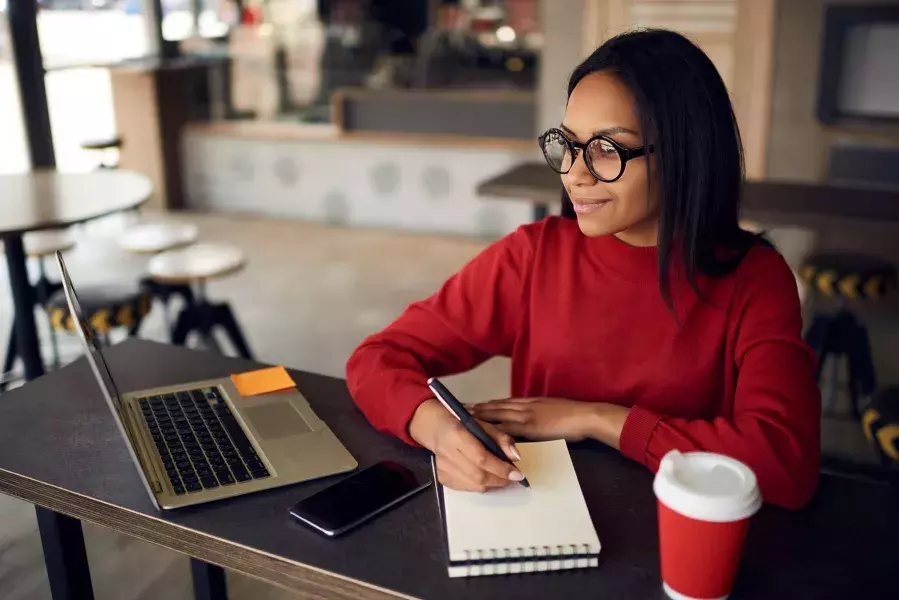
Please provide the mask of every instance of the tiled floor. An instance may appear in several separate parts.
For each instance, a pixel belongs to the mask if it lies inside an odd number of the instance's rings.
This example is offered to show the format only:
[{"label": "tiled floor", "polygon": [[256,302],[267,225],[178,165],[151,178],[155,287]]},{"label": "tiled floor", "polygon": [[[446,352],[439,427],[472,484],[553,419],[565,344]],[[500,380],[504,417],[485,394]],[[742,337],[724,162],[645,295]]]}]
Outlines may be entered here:
[{"label": "tiled floor", "polygon": [[[242,247],[248,256],[248,267],[241,274],[210,284],[209,295],[230,301],[259,360],[342,377],[345,359],[365,335],[388,324],[408,303],[430,293],[485,246],[486,241],[458,238],[410,235],[392,232],[342,229],[298,222],[261,220],[241,216],[193,215],[185,217],[199,224],[202,241],[226,241]],[[120,536],[102,528],[86,525],[86,536],[97,599],[190,599],[189,563],[174,553]],[[0,495],[0,596],[5,600],[36,600],[50,597],[31,506]],[[77,230],[79,244],[67,260],[76,286],[136,279],[144,270],[145,259],[123,255],[113,241],[124,225],[122,218],[115,217]],[[483,399],[508,394],[508,360],[493,360],[470,373],[450,379],[452,387],[464,398]],[[838,419],[825,422],[825,437],[836,451],[869,460],[873,457],[856,422]],[[232,598],[286,599],[296,597],[242,576],[229,576]],[[11,311],[4,265],[0,267],[0,343],[4,344]],[[165,328],[161,312],[157,308],[144,328],[144,336],[163,340]],[[78,346],[72,338],[63,340],[64,362],[78,356]],[[42,319],[42,337],[49,335]]]}]

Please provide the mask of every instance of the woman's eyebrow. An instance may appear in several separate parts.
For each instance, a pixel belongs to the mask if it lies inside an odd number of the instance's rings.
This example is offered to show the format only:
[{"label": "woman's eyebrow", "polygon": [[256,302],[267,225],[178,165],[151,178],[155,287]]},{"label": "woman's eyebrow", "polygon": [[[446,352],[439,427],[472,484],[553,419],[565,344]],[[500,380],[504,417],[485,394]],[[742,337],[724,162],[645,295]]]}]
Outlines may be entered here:
[{"label": "woman's eyebrow", "polygon": [[[637,132],[625,127],[619,126],[615,126],[609,128],[593,131],[591,136],[608,136],[616,134],[625,133],[640,136]],[[563,131],[571,135],[576,138],[577,137],[572,130],[563,124],[559,125]]]}]

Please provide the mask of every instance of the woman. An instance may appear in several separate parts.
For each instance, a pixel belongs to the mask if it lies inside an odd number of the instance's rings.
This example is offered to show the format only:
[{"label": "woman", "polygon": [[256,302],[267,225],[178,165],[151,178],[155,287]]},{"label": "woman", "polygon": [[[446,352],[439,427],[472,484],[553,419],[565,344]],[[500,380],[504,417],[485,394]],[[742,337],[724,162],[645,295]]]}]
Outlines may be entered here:
[{"label": "woman", "polygon": [[412,304],[395,323],[364,341],[347,364],[349,387],[357,404],[376,427],[435,452],[440,482],[452,488],[481,491],[521,479],[520,472],[486,452],[427,391],[426,378],[465,371],[496,355],[512,357],[512,397],[471,407],[513,459],[518,457],[511,435],[532,439],[599,440],[654,471],[663,455],[672,449],[720,452],[745,462],[755,471],[765,501],[794,509],[807,503],[816,488],[819,459],[820,398],[815,379],[816,358],[802,340],[797,282],[778,252],[737,225],[743,171],[739,134],[726,89],[710,59],[684,37],[668,31],[639,31],[610,39],[579,66],[571,76],[564,122],[539,138],[546,160],[560,174],[565,193],[563,215],[525,226],[486,249],[426,300]]}]

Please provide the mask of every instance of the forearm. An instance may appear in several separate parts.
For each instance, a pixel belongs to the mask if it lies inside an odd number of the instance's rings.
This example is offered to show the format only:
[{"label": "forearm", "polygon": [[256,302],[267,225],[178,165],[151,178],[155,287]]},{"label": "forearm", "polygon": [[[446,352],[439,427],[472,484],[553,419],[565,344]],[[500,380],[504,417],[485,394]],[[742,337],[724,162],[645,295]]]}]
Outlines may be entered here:
[{"label": "forearm", "polygon": [[607,403],[597,403],[594,408],[590,421],[589,430],[589,437],[597,440],[615,449],[620,449],[619,442],[620,436],[630,411],[629,408]]}]

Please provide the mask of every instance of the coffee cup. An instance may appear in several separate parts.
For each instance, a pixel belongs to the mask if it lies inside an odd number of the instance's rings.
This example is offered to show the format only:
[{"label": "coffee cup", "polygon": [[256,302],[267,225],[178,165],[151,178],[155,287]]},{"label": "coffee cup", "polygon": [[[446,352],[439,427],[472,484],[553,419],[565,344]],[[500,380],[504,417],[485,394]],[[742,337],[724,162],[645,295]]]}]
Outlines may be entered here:
[{"label": "coffee cup", "polygon": [[755,475],[746,464],[724,455],[704,452],[680,452],[673,449],[662,458],[653,485],[657,500],[660,542],[661,572],[663,587],[668,596],[676,600],[720,600],[729,596],[736,575],[750,519],[761,507],[762,502]]}]

